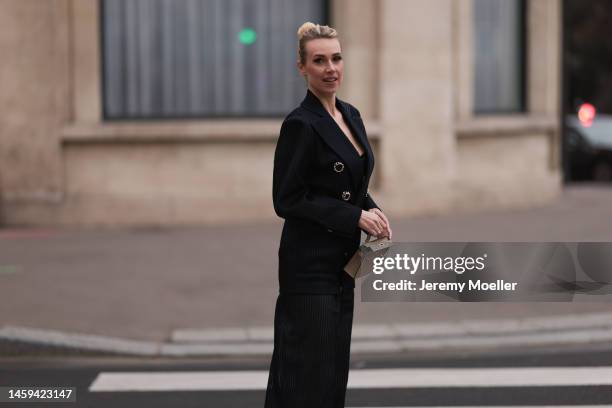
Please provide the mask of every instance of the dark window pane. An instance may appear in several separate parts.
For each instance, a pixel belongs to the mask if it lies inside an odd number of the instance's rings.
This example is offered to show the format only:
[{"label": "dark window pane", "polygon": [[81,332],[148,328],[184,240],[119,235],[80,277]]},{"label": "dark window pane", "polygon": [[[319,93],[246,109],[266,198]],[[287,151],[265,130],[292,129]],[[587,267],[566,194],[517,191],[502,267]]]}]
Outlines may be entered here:
[{"label": "dark window pane", "polygon": [[517,112],[524,111],[524,89],[525,85],[524,74],[525,53],[524,38],[525,34],[524,7],[524,1],[518,0],[474,0],[474,33],[475,37],[474,58],[474,109],[476,113],[493,112]]},{"label": "dark window pane", "polygon": [[104,0],[102,4],[103,24],[103,45],[104,111],[106,119],[238,116],[283,116],[301,100],[305,93],[305,83],[296,70],[296,30],[305,21],[325,23],[326,1],[279,0]]}]

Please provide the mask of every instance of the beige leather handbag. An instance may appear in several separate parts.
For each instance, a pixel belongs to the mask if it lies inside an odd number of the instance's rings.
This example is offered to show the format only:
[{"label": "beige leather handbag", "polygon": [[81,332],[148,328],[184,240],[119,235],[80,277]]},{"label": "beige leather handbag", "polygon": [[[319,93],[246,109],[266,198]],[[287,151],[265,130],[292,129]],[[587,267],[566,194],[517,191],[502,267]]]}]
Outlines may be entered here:
[{"label": "beige leather handbag", "polygon": [[372,272],[371,268],[367,268],[375,257],[385,256],[387,252],[393,243],[388,237],[376,238],[368,234],[363,244],[358,249],[353,256],[345,266],[343,270],[355,279],[365,276]]}]

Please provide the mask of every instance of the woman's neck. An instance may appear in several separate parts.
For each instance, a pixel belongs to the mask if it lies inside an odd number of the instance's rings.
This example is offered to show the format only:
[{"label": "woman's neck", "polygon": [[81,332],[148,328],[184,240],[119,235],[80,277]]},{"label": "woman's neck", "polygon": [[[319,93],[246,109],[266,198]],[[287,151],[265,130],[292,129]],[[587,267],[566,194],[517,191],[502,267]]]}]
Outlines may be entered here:
[{"label": "woman's neck", "polygon": [[320,94],[314,91],[313,89],[309,88],[312,93],[318,98],[326,111],[334,118],[337,112],[335,103],[336,101],[336,97],[335,93],[325,94]]}]

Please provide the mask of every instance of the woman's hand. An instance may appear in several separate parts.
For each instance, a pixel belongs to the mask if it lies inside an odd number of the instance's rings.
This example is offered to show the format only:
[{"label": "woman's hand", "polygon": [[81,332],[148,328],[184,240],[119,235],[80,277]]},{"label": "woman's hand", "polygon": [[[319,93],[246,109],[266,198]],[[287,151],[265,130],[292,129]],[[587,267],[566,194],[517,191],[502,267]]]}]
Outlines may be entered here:
[{"label": "woman's hand", "polygon": [[377,214],[383,221],[385,225],[385,229],[382,234],[377,237],[385,236],[389,238],[390,239],[392,239],[392,229],[391,229],[389,220],[381,210],[377,208],[373,208],[369,210],[369,212]]},{"label": "woman's hand", "polygon": [[[384,236],[384,234],[387,230],[387,224],[383,218],[378,214],[372,211],[373,210],[367,211],[362,210],[361,216],[358,224],[360,228],[369,234],[377,237]],[[382,214],[382,212],[378,211]]]}]

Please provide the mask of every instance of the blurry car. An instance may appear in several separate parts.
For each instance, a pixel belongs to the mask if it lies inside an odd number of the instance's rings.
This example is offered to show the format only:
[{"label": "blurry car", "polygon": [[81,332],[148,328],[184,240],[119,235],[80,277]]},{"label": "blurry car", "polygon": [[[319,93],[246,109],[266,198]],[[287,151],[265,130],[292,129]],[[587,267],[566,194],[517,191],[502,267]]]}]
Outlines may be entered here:
[{"label": "blurry car", "polygon": [[566,118],[566,132],[565,155],[567,162],[568,180],[577,180],[612,181],[612,115],[598,115],[593,121],[586,124],[580,121],[577,116],[571,115]]}]

